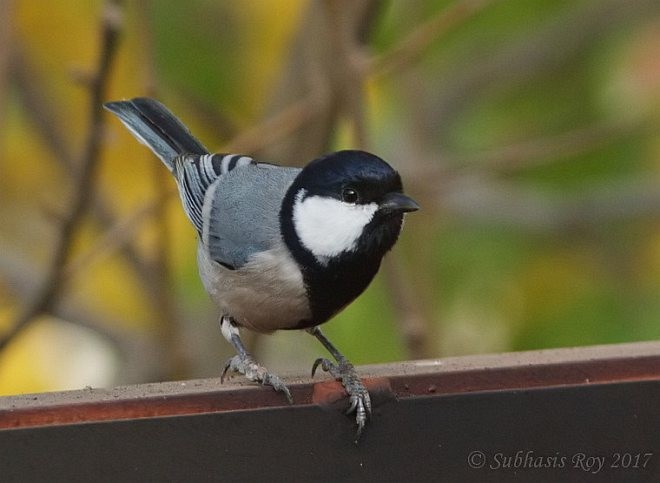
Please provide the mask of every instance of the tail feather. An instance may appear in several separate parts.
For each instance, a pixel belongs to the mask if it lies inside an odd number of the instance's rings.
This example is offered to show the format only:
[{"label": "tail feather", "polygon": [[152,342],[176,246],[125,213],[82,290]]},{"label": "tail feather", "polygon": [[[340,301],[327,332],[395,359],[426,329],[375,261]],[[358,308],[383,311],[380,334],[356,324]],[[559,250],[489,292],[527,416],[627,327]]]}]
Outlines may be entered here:
[{"label": "tail feather", "polygon": [[183,154],[208,154],[208,150],[193,136],[185,125],[164,106],[158,101],[148,98],[135,98],[131,100],[111,102],[104,104],[105,108],[117,116],[135,136],[141,142],[147,146],[160,158],[170,171],[174,170],[174,158]]}]

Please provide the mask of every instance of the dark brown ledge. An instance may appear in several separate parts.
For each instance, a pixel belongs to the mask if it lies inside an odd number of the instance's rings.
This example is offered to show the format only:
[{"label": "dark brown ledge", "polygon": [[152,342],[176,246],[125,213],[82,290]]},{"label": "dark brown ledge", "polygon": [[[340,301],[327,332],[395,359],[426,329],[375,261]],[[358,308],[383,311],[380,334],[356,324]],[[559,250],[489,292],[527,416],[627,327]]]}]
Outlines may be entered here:
[{"label": "dark brown ledge", "polygon": [[[358,445],[354,442],[355,422],[342,413],[347,404],[339,384],[320,375],[317,381],[299,377],[286,377],[296,403],[290,407],[281,395],[268,388],[237,382],[221,385],[218,379],[211,379],[4,397],[0,397],[0,482],[18,481],[529,481],[660,481],[660,342],[649,342],[592,347],[463,357],[359,367],[373,397],[374,413]],[[602,468],[583,466],[600,458]]]},{"label": "dark brown ledge", "polygon": [[[660,342],[636,343],[470,356],[366,366],[358,368],[368,386],[382,397],[392,396],[398,399],[433,394],[448,394],[492,390],[504,390],[628,381],[660,380]],[[241,380],[237,377],[222,385],[218,378],[124,386],[111,389],[88,388],[82,390],[0,397],[0,429],[107,420],[127,419],[288,406],[284,398],[273,391]],[[341,387],[322,373],[315,378],[290,376],[285,378],[290,386],[295,402],[294,406],[327,402],[341,398]]]}]

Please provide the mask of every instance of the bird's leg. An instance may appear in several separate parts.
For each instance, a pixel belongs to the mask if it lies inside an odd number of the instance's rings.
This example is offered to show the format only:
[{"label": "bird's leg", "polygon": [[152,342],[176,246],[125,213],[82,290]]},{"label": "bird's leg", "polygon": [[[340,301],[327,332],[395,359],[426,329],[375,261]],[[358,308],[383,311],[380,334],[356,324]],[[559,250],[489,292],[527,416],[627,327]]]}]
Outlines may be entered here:
[{"label": "bird's leg", "polygon": [[221,330],[223,335],[226,339],[233,346],[237,353],[226,362],[221,377],[221,382],[224,382],[225,375],[229,370],[242,374],[251,381],[271,386],[277,391],[283,392],[289,403],[293,404],[293,399],[289,390],[278,376],[268,372],[266,368],[258,364],[250,353],[246,349],[240,337],[239,330],[230,316],[221,316]]},{"label": "bird's leg", "polygon": [[360,379],[352,363],[351,364],[326,337],[317,326],[307,330],[309,333],[317,338],[331,354],[335,358],[336,363],[324,358],[318,358],[314,363],[312,369],[312,377],[313,377],[319,364],[324,371],[328,372],[336,379],[341,381],[350,399],[350,404],[346,414],[356,413],[356,420],[358,428],[356,438],[358,440],[366,423],[367,417],[371,415],[371,405],[370,396],[366,388]]}]

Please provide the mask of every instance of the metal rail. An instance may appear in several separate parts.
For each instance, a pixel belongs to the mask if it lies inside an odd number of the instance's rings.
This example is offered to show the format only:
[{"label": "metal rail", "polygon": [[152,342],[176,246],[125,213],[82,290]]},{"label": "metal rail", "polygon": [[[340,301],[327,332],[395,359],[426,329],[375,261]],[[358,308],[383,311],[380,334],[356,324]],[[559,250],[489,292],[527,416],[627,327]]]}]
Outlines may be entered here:
[{"label": "metal rail", "polygon": [[5,397],[0,398],[0,478],[1,482],[48,481],[451,481],[471,482],[506,481],[599,481],[660,482],[660,343],[653,342],[453,358],[359,367],[372,394],[374,412],[359,443],[354,443],[355,421],[342,413],[347,403],[339,383],[326,379],[320,382],[298,377],[286,378],[296,402],[292,406],[271,389],[240,383],[219,384],[219,379],[210,379]]},{"label": "metal rail", "polygon": [[[645,380],[660,380],[660,342],[636,343],[469,356],[365,366],[358,369],[376,399],[407,398],[432,394],[451,394],[467,392],[517,389]],[[0,429],[109,420],[139,418],[288,406],[286,399],[270,389],[234,379],[221,385],[217,378],[175,382],[153,383],[105,389],[90,388],[82,390],[0,397]],[[294,406],[330,403],[344,397],[340,384],[321,375],[314,379],[297,376],[286,377],[295,401]]]}]

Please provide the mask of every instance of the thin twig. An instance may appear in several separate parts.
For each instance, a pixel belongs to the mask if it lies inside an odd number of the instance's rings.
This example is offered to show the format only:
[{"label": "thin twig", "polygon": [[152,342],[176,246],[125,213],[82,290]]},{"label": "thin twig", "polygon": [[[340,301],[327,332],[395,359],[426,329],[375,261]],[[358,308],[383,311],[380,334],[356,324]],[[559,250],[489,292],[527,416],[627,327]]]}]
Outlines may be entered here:
[{"label": "thin twig", "polygon": [[517,88],[540,80],[545,75],[554,75],[575,62],[591,46],[610,36],[612,32],[618,32],[658,13],[658,0],[602,0],[594,2],[570,2],[535,28],[534,35],[516,35],[494,50],[472,62],[457,63],[434,82],[433,90],[427,98],[426,123],[433,127],[434,146],[448,146],[456,121],[462,119],[463,111],[481,102],[486,97],[490,99],[513,87]]},{"label": "thin twig", "polygon": [[32,66],[27,62],[25,54],[19,45],[15,45],[10,66],[13,86],[16,86],[16,90],[29,120],[35,125],[36,130],[47,147],[48,152],[69,172],[74,171],[75,156],[68,145],[64,130],[64,123],[58,122],[58,110],[48,94],[45,83],[39,83],[37,74]]},{"label": "thin twig", "polygon": [[119,8],[119,0],[110,0],[105,4],[102,21],[102,38],[99,62],[95,77],[90,82],[89,128],[75,180],[73,184],[74,190],[70,208],[59,229],[58,237],[51,261],[42,284],[23,310],[9,331],[0,341],[0,351],[6,347],[11,341],[37,317],[49,309],[57,300],[62,291],[62,283],[63,269],[71,251],[72,241],[88,205],[94,186],[94,178],[98,162],[102,129],[102,104],[112,62],[115,52],[121,20],[121,12]]},{"label": "thin twig", "polygon": [[387,286],[392,298],[391,302],[395,312],[400,332],[403,338],[407,353],[407,358],[414,359],[422,359],[431,356],[429,351],[430,331],[424,312],[421,308],[422,304],[419,295],[414,293],[413,286],[410,282],[410,278],[404,270],[399,256],[395,253],[390,254],[383,262],[383,272]]},{"label": "thin twig", "polygon": [[614,142],[620,141],[622,137],[639,132],[644,126],[638,122],[622,121],[609,121],[592,124],[551,136],[523,141],[519,143],[492,149],[449,163],[453,166],[459,165],[471,168],[482,168],[499,172],[509,172],[532,168],[548,164],[560,162],[568,158],[594,151]]},{"label": "thin twig", "polygon": [[0,0],[0,132],[3,132],[3,126],[6,116],[5,117],[7,98],[7,90],[9,83],[9,67],[10,59],[13,54],[13,26],[11,21],[12,17],[12,12],[14,7],[13,0]]},{"label": "thin twig", "polygon": [[357,32],[352,31],[349,20],[346,16],[343,3],[332,0],[325,0],[326,15],[329,20],[329,28],[325,30],[328,34],[328,42],[335,46],[336,52],[336,61],[333,67],[339,75],[337,92],[341,100],[341,107],[345,115],[352,121],[354,147],[366,149],[368,144],[364,100],[364,78],[355,59],[359,59],[359,45],[357,41]]},{"label": "thin twig", "polygon": [[[49,96],[43,94],[47,90],[22,52],[17,48],[12,58],[11,68],[13,84],[20,96],[23,106],[28,117],[34,124],[37,132],[47,146],[49,152],[55,161],[59,163],[66,171],[69,176],[74,176],[77,158],[73,153],[61,128],[63,124],[59,122],[57,114],[58,110]],[[92,202],[91,213],[101,227],[112,227],[116,222],[115,217],[106,198],[103,197],[101,192],[97,192]],[[144,285],[149,278],[147,264],[132,244],[126,244],[122,246],[122,254],[133,268]]]},{"label": "thin twig", "polygon": [[133,240],[137,232],[147,220],[155,216],[168,199],[176,193],[175,189],[170,189],[158,193],[154,199],[147,202],[126,218],[118,221],[103,233],[88,250],[77,256],[67,263],[63,271],[62,278],[68,281],[83,270],[87,270],[92,265],[110,257]]},{"label": "thin twig", "polygon": [[494,0],[461,0],[441,11],[434,17],[419,26],[405,38],[388,51],[372,59],[365,68],[374,77],[383,77],[406,69],[419,60],[434,42],[441,36],[457,26],[461,25],[494,2]]},{"label": "thin twig", "polygon": [[426,189],[433,190],[435,196],[429,209],[434,209],[467,221],[506,226],[542,233],[565,233],[577,229],[586,229],[595,225],[649,217],[656,218],[660,212],[660,186],[653,179],[634,179],[612,183],[604,183],[576,194],[562,195],[532,188],[521,188],[514,182],[498,181],[479,174],[446,176],[440,178],[427,177],[419,183],[427,183]]},{"label": "thin twig", "polygon": [[[118,362],[122,366],[115,372],[122,378],[112,383],[142,382],[146,380],[155,380],[162,365],[162,352],[147,334],[127,328],[120,319],[116,319],[110,314],[91,309],[85,300],[68,297],[48,309],[48,315],[54,317],[60,323],[68,323],[91,331],[113,345],[119,356]],[[30,257],[26,257],[18,250],[12,253],[12,247],[3,246],[3,255],[0,259],[0,271],[4,281],[12,290],[13,294],[35,293],[40,283],[40,270],[37,263]]]},{"label": "thin twig", "polygon": [[292,103],[275,114],[256,125],[241,132],[233,139],[224,145],[223,151],[229,152],[252,153],[257,152],[278,141],[293,134],[312,118],[321,107],[311,95]]}]

